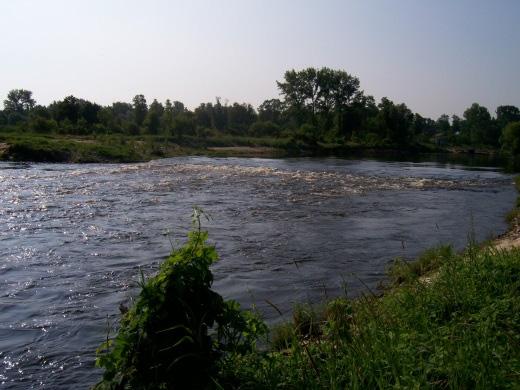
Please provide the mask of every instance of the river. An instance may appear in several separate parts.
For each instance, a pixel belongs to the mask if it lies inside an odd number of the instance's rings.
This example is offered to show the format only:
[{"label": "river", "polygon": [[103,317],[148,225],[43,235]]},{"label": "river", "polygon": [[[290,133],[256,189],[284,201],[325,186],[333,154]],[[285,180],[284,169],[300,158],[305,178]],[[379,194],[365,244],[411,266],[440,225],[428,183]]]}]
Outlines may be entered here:
[{"label": "river", "polygon": [[390,162],[367,160],[315,159],[259,159],[184,157],[139,164],[0,164],[0,387],[11,389],[44,388],[54,389],[87,388],[99,380],[101,371],[93,368],[95,350],[106,336],[107,325],[117,321],[120,303],[127,303],[135,292],[140,269],[149,276],[173,247],[181,244],[189,228],[192,206],[199,206],[212,218],[203,222],[222,259],[213,267],[215,277],[214,288],[225,297],[236,299],[246,308],[256,305],[271,324],[281,317],[266,301],[273,303],[287,316],[295,302],[317,302],[343,293],[345,285],[349,295],[354,296],[375,288],[384,277],[386,267],[396,257],[412,258],[427,248],[442,243],[452,243],[458,250],[465,246],[470,235],[481,241],[505,231],[504,216],[512,206],[516,196],[511,177],[496,168],[429,162]]}]

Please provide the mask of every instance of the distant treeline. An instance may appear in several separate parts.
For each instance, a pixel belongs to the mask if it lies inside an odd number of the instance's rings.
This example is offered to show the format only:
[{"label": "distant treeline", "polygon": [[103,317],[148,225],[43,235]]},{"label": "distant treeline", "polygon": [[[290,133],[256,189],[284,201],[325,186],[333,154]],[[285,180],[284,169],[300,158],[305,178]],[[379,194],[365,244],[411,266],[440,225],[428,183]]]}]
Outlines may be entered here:
[{"label": "distant treeline", "polygon": [[292,70],[286,72],[282,81],[277,82],[281,97],[266,100],[256,109],[248,103],[228,103],[217,97],[215,102],[202,103],[193,110],[189,110],[182,102],[167,100],[163,103],[154,100],[149,104],[143,95],[136,95],[131,102],[115,102],[107,107],[73,96],[68,96],[47,106],[38,105],[32,97],[32,91],[20,89],[10,91],[4,101],[4,108],[0,113],[0,131],[87,135],[91,134],[168,135],[180,140],[186,135],[204,138],[225,134],[277,138],[291,138],[295,144],[307,147],[320,143],[341,145],[351,143],[377,147],[404,147],[420,143],[431,143],[441,146],[453,145],[475,148],[502,148],[517,154],[520,150],[520,109],[511,105],[499,106],[492,117],[487,108],[475,103],[465,110],[463,117],[442,115],[436,120],[414,113],[403,103],[397,104],[385,97],[377,104],[373,96],[367,95],[360,88],[359,79],[341,70],[308,68],[300,71]]}]

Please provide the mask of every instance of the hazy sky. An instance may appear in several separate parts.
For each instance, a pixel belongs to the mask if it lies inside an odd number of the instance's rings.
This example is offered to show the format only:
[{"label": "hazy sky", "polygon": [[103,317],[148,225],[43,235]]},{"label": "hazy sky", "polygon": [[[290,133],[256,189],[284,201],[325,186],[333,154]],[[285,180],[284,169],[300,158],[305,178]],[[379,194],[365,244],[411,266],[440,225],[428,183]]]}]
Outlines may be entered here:
[{"label": "hazy sky", "polygon": [[150,102],[153,98],[180,100],[192,108],[204,101],[213,101],[217,95],[230,101],[248,102],[256,106],[266,99],[278,96],[275,80],[281,80],[286,69],[325,66],[342,69],[360,78],[362,89],[380,99],[384,95],[397,102],[404,102],[414,111],[436,118],[442,113],[460,113],[475,100],[494,111],[498,104],[520,104],[520,0],[323,0],[319,1],[295,0],[140,0],[0,0],[0,98],[2,102],[10,88],[32,89],[37,102],[47,104],[71,94],[103,104],[130,100],[135,94],[143,93]]}]

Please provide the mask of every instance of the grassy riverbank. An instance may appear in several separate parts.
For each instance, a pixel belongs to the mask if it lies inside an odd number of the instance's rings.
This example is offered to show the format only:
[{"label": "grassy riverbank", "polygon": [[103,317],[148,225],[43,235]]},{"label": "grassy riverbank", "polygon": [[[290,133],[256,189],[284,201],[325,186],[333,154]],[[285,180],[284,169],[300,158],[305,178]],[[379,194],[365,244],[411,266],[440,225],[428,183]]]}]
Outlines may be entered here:
[{"label": "grassy riverbank", "polygon": [[161,158],[191,155],[201,155],[223,157],[273,157],[296,156],[373,156],[449,152],[427,144],[418,144],[410,145],[403,149],[390,144],[368,145],[351,142],[346,144],[330,144],[324,143],[304,144],[291,138],[249,137],[222,134],[218,136],[205,137],[187,136],[182,137],[142,135],[133,136],[120,134],[79,136],[55,134],[21,133],[0,133],[0,160],[9,161],[85,163],[92,162],[138,162]]},{"label": "grassy riverbank", "polygon": [[[519,213],[514,211],[510,218],[513,230],[499,240],[480,247],[471,242],[463,253],[456,253],[448,246],[431,249],[412,263],[398,261],[390,268],[386,288],[376,293],[369,291],[354,301],[343,296],[317,307],[302,305],[295,308],[292,320],[272,328],[263,344],[269,347],[259,350],[254,339],[264,339],[264,325],[248,311],[239,316],[235,302],[223,302],[211,289],[211,274],[208,267],[216,258],[215,250],[203,243],[206,235],[196,231],[186,246],[173,252],[157,276],[142,284],[143,289],[134,306],[124,317],[119,335],[101,348],[98,363],[106,370],[105,379],[97,388],[117,388],[121,384],[153,388],[191,383],[191,388],[248,389],[439,388],[517,388],[520,384],[520,250],[515,243],[518,239]],[[192,296],[211,297],[203,306],[192,300]],[[175,314],[168,311],[170,301],[180,305]],[[206,284],[185,284],[190,280],[197,280],[201,274]],[[175,331],[166,338],[152,336]],[[208,340],[214,328],[213,342]],[[146,374],[152,366],[153,376]],[[182,360],[182,370],[176,366]]]},{"label": "grassy riverbank", "polygon": [[286,154],[286,140],[282,139],[243,137],[237,136],[225,136],[209,138],[201,138],[186,136],[181,139],[177,139],[173,137],[157,136],[100,135],[92,136],[47,135],[28,133],[5,133],[0,135],[0,160],[12,161],[85,163],[90,162],[138,162],[161,158],[187,155],[230,156],[282,156]]},{"label": "grassy riverbank", "polygon": [[[306,308],[295,311],[293,322],[273,330],[274,351],[243,355],[234,355],[221,362],[221,384],[223,388],[303,388],[307,389],[380,388],[519,388],[520,377],[520,250],[498,251],[489,248],[481,249],[470,247],[462,254],[455,254],[448,246],[427,252],[416,264],[399,266],[390,273],[395,286],[378,297],[369,294],[354,301],[342,298],[330,302],[321,310]],[[423,278],[422,271],[435,272],[434,277]]]},{"label": "grassy riverbank", "polygon": [[[295,309],[292,320],[273,329],[270,336],[271,350],[244,355],[235,354],[221,361],[220,384],[223,388],[245,389],[282,388],[329,389],[364,388],[520,388],[520,196],[513,210],[509,215],[510,231],[498,239],[480,247],[471,242],[463,253],[455,253],[448,245],[427,251],[413,263],[397,262],[390,268],[388,283],[382,294],[367,293],[362,297],[355,300],[340,298],[327,303],[322,307],[301,306]],[[516,186],[520,191],[520,179],[516,179]]]}]

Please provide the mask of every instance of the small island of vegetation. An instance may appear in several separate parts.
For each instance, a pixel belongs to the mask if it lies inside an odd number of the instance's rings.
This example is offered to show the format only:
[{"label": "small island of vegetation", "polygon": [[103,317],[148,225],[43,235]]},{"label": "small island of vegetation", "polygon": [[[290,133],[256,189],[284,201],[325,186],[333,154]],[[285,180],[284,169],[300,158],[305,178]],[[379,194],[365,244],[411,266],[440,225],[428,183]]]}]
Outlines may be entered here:
[{"label": "small island of vegetation", "polygon": [[499,153],[509,157],[520,154],[520,109],[511,105],[499,106],[494,117],[486,108],[475,102],[464,111],[463,117],[444,115],[435,120],[414,113],[403,103],[396,103],[385,97],[378,103],[361,89],[359,79],[342,70],[308,68],[301,70],[289,70],[277,84],[281,98],[267,99],[256,109],[248,103],[230,103],[217,97],[215,102],[202,103],[191,111],[182,102],[167,100],[163,104],[154,99],[149,105],[144,95],[136,95],[131,102],[116,102],[106,107],[74,96],[68,96],[47,106],[40,105],[33,99],[31,91],[20,89],[10,91],[4,102],[4,108],[0,113],[0,159],[17,161],[80,162],[123,162],[144,161],[157,158],[191,154],[222,155],[263,155],[280,156],[347,155],[389,151],[401,153],[440,152]]}]

